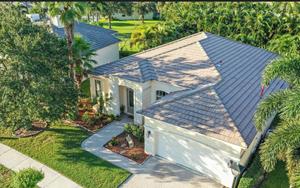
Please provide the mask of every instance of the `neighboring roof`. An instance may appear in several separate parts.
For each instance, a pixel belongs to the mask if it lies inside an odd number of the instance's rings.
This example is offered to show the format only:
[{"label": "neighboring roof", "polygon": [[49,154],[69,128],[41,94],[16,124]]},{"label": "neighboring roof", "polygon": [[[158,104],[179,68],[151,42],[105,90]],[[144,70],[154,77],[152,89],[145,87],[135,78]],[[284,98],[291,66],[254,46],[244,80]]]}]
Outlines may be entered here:
[{"label": "neighboring roof", "polygon": [[[106,29],[101,27],[88,24],[81,22],[76,22],[74,26],[74,33],[77,34],[81,35],[85,40],[91,44],[92,49],[97,50],[119,42],[121,41],[113,35],[117,32],[112,30]],[[53,25],[52,26],[53,32],[57,34],[61,37],[65,37],[65,35],[64,28],[59,28]]]},{"label": "neighboring roof", "polygon": [[[99,75],[104,75],[108,74],[138,82],[144,82],[150,80],[157,80],[186,88],[184,91],[171,95],[165,100],[160,101],[141,112],[143,115],[166,122],[210,136],[239,146],[246,147],[251,143],[257,132],[253,122],[253,116],[260,98],[261,85],[261,75],[264,68],[269,62],[277,57],[277,55],[266,50],[241,43],[208,33],[199,33],[150,50],[95,68],[92,74]],[[274,80],[266,90],[266,94],[281,88],[285,88],[286,84],[282,81]],[[201,87],[211,85],[205,89]]]}]

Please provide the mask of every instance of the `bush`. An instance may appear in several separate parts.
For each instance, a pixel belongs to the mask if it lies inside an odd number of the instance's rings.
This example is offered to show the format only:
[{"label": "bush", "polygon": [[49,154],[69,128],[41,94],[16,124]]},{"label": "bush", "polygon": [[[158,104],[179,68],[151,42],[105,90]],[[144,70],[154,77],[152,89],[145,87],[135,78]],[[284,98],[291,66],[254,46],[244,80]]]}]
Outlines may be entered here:
[{"label": "bush", "polygon": [[144,140],[144,127],[142,126],[131,124],[126,124],[124,127],[125,132],[129,133],[133,135],[141,142],[145,141]]},{"label": "bush", "polygon": [[116,136],[115,138],[114,136],[110,142],[110,145],[113,146],[115,146],[119,144],[120,143],[116,140]]},{"label": "bush", "polygon": [[91,117],[90,117],[88,112],[86,112],[82,115],[82,119],[81,117],[82,121],[83,121],[87,123],[91,120]]},{"label": "bush", "polygon": [[44,174],[41,172],[37,170],[30,168],[19,171],[13,178],[13,187],[18,188],[35,188],[38,182],[42,180],[44,178]]}]

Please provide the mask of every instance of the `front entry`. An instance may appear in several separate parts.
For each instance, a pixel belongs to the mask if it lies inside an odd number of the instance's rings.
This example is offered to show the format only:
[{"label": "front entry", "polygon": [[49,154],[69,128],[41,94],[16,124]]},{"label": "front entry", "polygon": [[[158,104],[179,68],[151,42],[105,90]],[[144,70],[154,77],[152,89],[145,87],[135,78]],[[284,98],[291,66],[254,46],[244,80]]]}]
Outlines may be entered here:
[{"label": "front entry", "polygon": [[127,89],[127,113],[128,113],[132,115],[134,111],[134,91],[132,89],[128,88]]}]

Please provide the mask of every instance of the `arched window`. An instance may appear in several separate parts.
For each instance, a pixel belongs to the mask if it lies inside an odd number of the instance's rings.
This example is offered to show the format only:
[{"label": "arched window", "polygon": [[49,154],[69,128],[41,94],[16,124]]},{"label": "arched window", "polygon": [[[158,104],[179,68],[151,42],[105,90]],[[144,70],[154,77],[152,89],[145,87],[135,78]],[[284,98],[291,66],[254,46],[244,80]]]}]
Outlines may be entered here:
[{"label": "arched window", "polygon": [[156,93],[156,100],[158,100],[162,98],[163,97],[169,93],[166,92],[161,90],[157,90]]}]

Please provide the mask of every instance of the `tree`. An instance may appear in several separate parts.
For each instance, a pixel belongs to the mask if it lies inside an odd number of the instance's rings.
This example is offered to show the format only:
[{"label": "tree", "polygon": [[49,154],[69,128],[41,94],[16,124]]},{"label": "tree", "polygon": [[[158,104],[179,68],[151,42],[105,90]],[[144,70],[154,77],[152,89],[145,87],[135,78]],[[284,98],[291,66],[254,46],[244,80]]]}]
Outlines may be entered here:
[{"label": "tree", "polygon": [[276,78],[286,81],[289,85],[288,89],[275,92],[266,97],[259,105],[255,115],[255,123],[258,130],[262,131],[266,125],[266,121],[276,112],[278,113],[280,123],[261,146],[260,152],[262,165],[267,172],[269,172],[273,170],[278,159],[286,160],[289,174],[290,184],[295,187],[300,187],[300,118],[300,59],[299,55],[294,57],[286,57],[276,60],[267,66],[263,75],[263,84],[267,85]]},{"label": "tree", "polygon": [[96,61],[91,58],[95,55],[94,50],[92,50],[90,44],[87,42],[81,37],[77,35],[75,35],[74,42],[72,47],[75,65],[76,82],[79,89],[84,76],[87,76],[87,71],[91,69],[92,68],[92,64],[96,64]]},{"label": "tree", "polygon": [[0,70],[0,126],[10,127],[17,130],[19,127],[30,128],[33,121],[40,120],[49,122],[60,119],[63,114],[71,109],[76,108],[77,98],[77,90],[72,80],[68,75],[69,69],[68,65],[67,48],[65,40],[59,39],[55,35],[48,32],[46,28],[40,26],[34,25],[22,14],[18,10],[15,6],[0,5],[0,55],[1,59]]},{"label": "tree", "polygon": [[113,28],[111,23],[113,18],[113,14],[117,13],[121,13],[129,15],[131,14],[131,5],[130,3],[118,2],[100,2],[96,4],[98,5],[97,6],[99,11],[103,16],[107,16],[109,25],[109,29]]},{"label": "tree", "polygon": [[145,15],[151,12],[154,12],[156,9],[156,7],[154,3],[152,2],[137,2],[133,4],[133,10],[139,15],[140,15],[142,23],[144,24],[144,19]]},{"label": "tree", "polygon": [[48,9],[50,16],[57,16],[59,17],[61,22],[64,26],[64,29],[66,37],[68,50],[68,56],[70,64],[70,77],[75,80],[76,80],[74,73],[74,68],[73,55],[72,48],[74,36],[74,25],[75,21],[79,20],[85,13],[85,11],[87,4],[82,2],[49,2],[51,3],[46,3],[44,4]]}]

